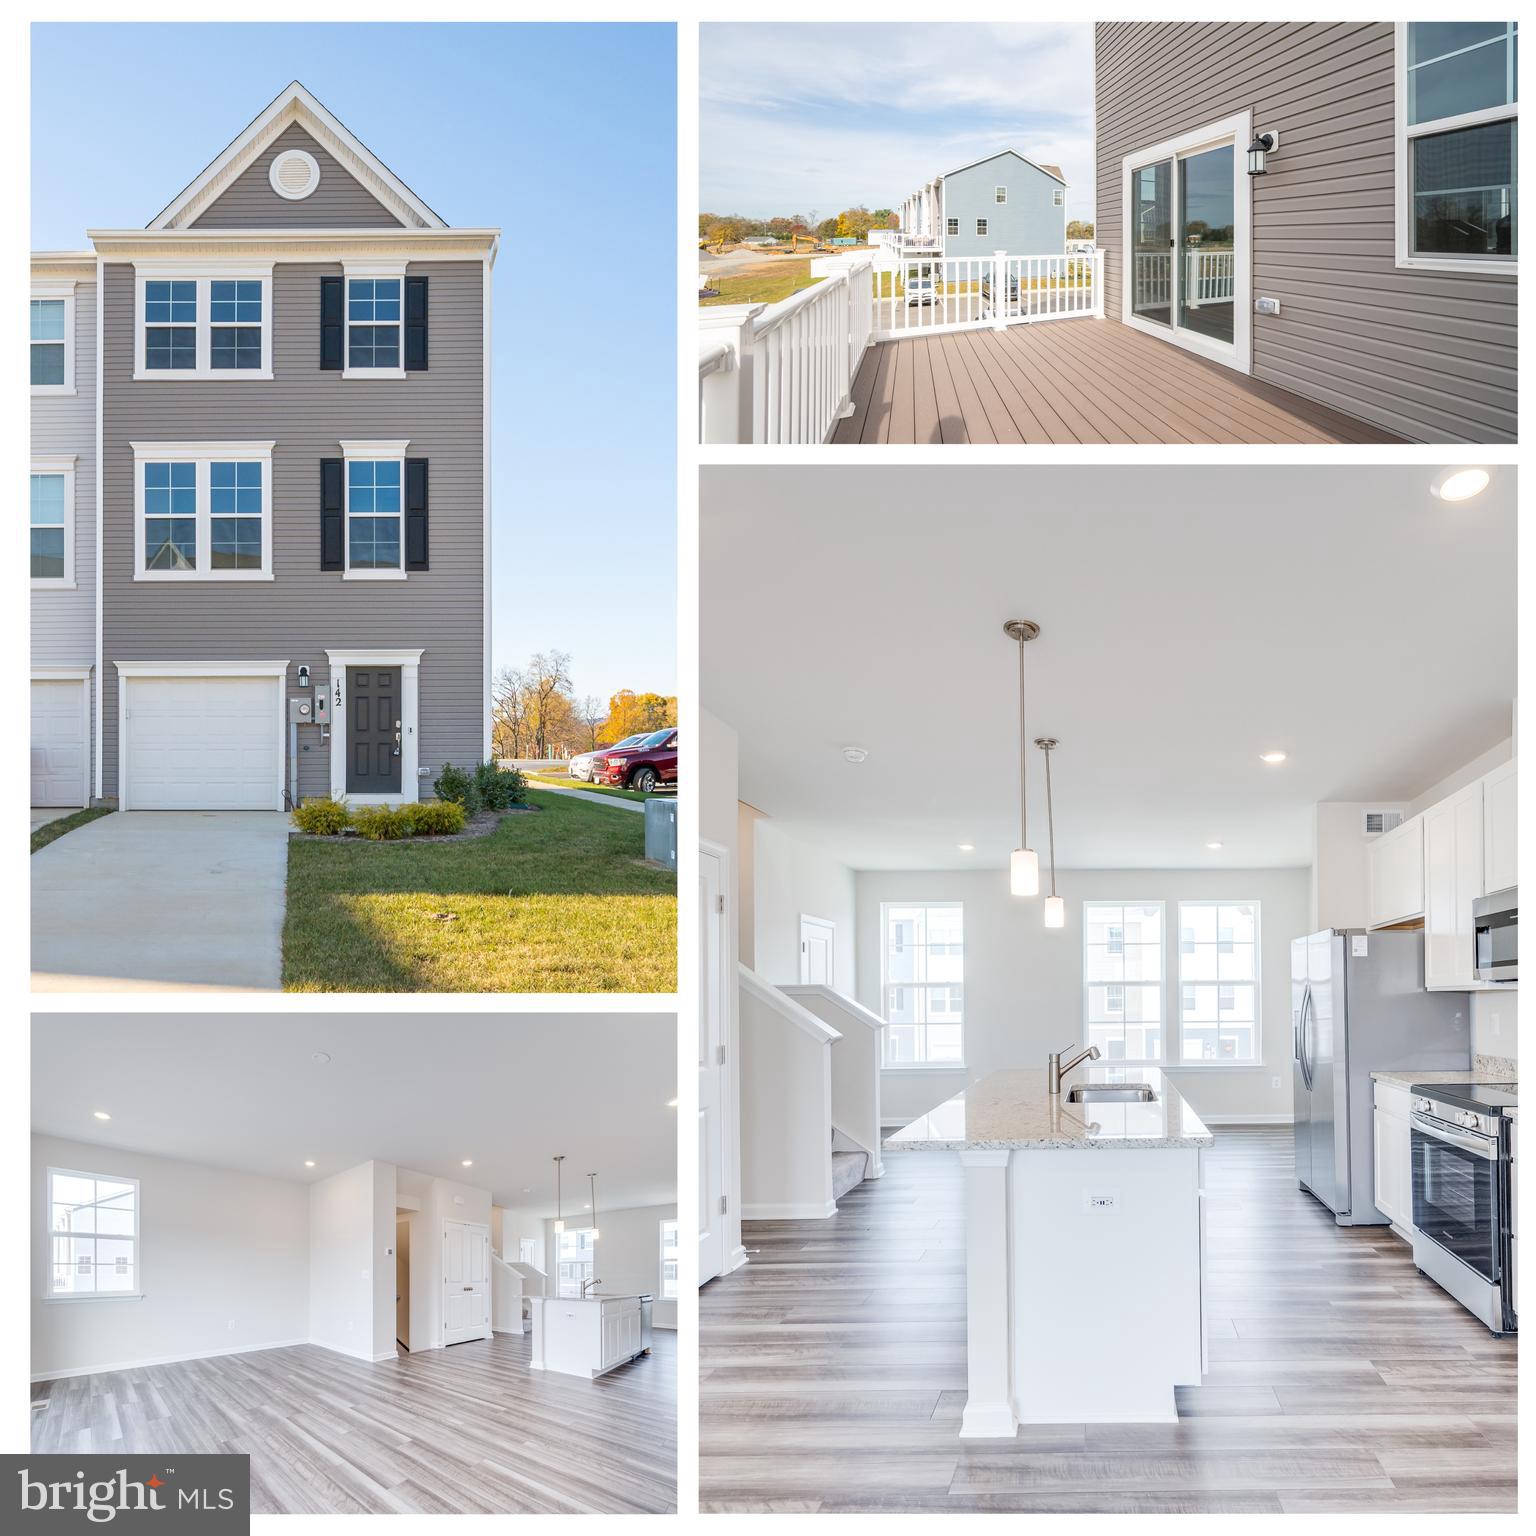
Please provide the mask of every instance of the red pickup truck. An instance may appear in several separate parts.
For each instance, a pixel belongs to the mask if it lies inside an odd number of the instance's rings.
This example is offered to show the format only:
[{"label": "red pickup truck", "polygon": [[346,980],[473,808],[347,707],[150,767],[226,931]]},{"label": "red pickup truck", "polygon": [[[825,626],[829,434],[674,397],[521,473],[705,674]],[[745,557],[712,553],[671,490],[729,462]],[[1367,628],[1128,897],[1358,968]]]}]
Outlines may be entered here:
[{"label": "red pickup truck", "polygon": [[677,747],[678,732],[675,727],[651,733],[634,745],[606,750],[597,754],[592,767],[592,781],[597,784],[630,788],[646,794],[663,785],[675,785],[677,781],[678,754]]}]

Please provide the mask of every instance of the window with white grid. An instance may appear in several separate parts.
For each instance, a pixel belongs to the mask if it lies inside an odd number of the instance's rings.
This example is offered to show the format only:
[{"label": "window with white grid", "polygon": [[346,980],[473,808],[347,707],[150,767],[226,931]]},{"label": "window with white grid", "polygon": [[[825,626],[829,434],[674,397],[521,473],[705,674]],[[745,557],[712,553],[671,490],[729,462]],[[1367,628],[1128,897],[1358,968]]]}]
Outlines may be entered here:
[{"label": "window with white grid", "polygon": [[70,1300],[137,1297],[142,1295],[139,1254],[139,1181],[79,1171],[48,1169],[47,1237],[50,1253],[45,1299]]},{"label": "window with white grid", "polygon": [[1179,964],[1180,998],[1178,1042],[1178,1060],[1188,1064],[1254,1064],[1260,1060],[1260,908],[1257,902],[1200,901],[1179,903]]},{"label": "window with white grid", "polygon": [[882,903],[882,995],[885,1020],[885,1065],[889,1067],[963,1066],[964,923],[962,903]]},{"label": "window with white grid", "polygon": [[1084,982],[1087,1043],[1098,1047],[1103,1060],[1142,1064],[1159,1064],[1164,1060],[1163,1037],[1164,1006],[1163,903],[1091,901],[1084,903]]}]

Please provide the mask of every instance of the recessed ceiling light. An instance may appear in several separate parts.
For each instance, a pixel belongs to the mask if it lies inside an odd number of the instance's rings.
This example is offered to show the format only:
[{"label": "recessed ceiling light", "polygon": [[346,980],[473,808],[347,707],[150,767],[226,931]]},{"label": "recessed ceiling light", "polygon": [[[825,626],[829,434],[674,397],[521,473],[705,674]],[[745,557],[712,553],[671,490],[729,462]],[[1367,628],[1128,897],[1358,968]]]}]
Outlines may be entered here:
[{"label": "recessed ceiling light", "polygon": [[469,1159],[462,1160],[461,1166],[467,1168],[473,1166],[473,1160]]},{"label": "recessed ceiling light", "polygon": [[312,1061],[319,1065],[329,1064],[332,1058],[328,1053],[322,1051],[318,1051],[312,1054]]},{"label": "recessed ceiling light", "polygon": [[667,1102],[665,1107],[672,1109],[676,1109],[678,1106],[678,1100],[675,1096]]},{"label": "recessed ceiling light", "polygon": [[100,1111],[93,1112],[95,1118],[100,1121],[108,1121],[112,1118],[108,1112]]},{"label": "recessed ceiling light", "polygon": [[312,1160],[306,1160],[304,1164],[305,1168],[314,1168],[316,1163]]},{"label": "recessed ceiling light", "polygon": [[847,762],[854,764],[862,763],[868,756],[867,750],[859,746],[848,746],[842,749],[842,754]]},{"label": "recessed ceiling light", "polygon": [[583,1210],[590,1210],[591,1208],[590,1203],[583,1203]]},{"label": "recessed ceiling light", "polygon": [[1459,502],[1469,500],[1482,492],[1489,484],[1490,476],[1486,469],[1464,467],[1443,471],[1432,483],[1431,492],[1442,501]]},{"label": "recessed ceiling light", "polygon": [[1273,750],[1261,753],[1261,761],[1270,765],[1277,765],[1287,760],[1287,754],[1283,751]]},{"label": "recessed ceiling light", "polygon": [[1222,842],[1218,841],[1210,841],[1205,844],[1206,848],[1213,851],[1220,850],[1223,846]]},{"label": "recessed ceiling light", "polygon": [[524,1193],[530,1193],[532,1188],[528,1187],[524,1187],[522,1191]]},{"label": "recessed ceiling light", "polygon": [[970,852],[975,850],[975,844],[966,842],[968,843],[961,843],[957,845],[960,851]]}]

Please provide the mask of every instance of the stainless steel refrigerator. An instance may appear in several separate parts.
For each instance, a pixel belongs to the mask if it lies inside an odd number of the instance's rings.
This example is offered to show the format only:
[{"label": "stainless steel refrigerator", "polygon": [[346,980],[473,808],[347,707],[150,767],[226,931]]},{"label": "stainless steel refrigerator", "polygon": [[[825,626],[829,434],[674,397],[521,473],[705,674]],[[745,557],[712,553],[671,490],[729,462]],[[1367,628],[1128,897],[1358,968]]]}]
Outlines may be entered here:
[{"label": "stainless steel refrigerator", "polygon": [[1470,997],[1466,992],[1425,992],[1422,932],[1329,929],[1292,942],[1291,963],[1295,1162],[1298,1182],[1333,1212],[1339,1224],[1387,1224],[1388,1218],[1374,1205],[1374,1070],[1423,1070],[1428,1081],[1436,1070],[1465,1070],[1471,1067]]}]

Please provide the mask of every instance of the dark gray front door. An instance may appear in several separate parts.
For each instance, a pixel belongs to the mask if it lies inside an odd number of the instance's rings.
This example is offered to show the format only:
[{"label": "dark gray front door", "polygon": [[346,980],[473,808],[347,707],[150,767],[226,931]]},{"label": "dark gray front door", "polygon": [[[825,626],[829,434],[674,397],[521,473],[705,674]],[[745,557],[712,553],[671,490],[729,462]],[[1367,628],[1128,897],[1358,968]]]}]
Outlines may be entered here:
[{"label": "dark gray front door", "polygon": [[398,793],[401,789],[401,668],[351,667],[347,669],[347,721],[348,745],[346,787],[347,793],[372,794]]}]

